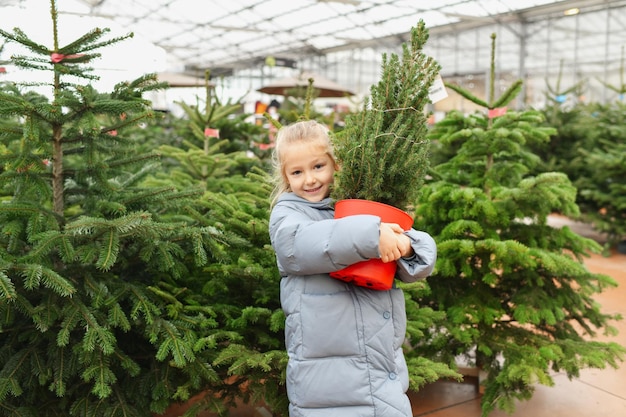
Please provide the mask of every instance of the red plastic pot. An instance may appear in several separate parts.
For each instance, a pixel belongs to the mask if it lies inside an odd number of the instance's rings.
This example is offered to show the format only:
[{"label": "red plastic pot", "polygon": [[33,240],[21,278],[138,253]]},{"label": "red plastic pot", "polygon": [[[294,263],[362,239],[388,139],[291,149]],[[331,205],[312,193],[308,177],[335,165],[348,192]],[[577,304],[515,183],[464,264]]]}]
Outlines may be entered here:
[{"label": "red plastic pot", "polygon": [[[378,259],[371,259],[369,260],[357,263],[343,269],[330,273],[331,277],[375,290],[388,290],[392,288],[396,269],[396,262],[385,263]],[[405,230],[411,229],[413,222],[413,218],[407,213],[395,207],[385,204],[372,201],[356,199],[338,200],[335,205],[335,218],[341,218],[352,215],[367,214],[374,215],[380,217],[382,222],[399,224]]]}]

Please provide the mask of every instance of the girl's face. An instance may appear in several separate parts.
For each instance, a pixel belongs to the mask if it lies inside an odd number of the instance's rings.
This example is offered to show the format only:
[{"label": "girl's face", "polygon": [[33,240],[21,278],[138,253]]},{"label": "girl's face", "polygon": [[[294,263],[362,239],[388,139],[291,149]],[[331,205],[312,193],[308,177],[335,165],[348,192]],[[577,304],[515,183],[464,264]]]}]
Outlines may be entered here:
[{"label": "girl's face", "polygon": [[283,167],[283,174],[290,187],[292,192],[310,202],[318,202],[327,197],[330,193],[330,187],[333,181],[336,168],[334,161],[328,154],[325,144],[313,141],[311,142],[296,142],[286,146],[282,153]]}]

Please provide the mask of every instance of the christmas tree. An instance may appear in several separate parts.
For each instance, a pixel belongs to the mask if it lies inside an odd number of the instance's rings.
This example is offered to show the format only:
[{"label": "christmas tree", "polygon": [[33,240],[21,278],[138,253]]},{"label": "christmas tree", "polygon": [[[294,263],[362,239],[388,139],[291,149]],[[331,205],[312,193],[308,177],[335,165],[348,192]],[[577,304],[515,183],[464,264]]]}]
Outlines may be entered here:
[{"label": "christmas tree", "polygon": [[214,228],[200,226],[181,215],[195,207],[203,189],[178,189],[172,186],[146,187],[142,181],[160,165],[158,153],[137,153],[138,146],[127,136],[140,122],[156,117],[143,93],[164,87],[153,73],[116,86],[111,93],[99,93],[89,83],[98,78],[89,66],[99,58],[98,49],[118,43],[133,35],[107,38],[108,29],[94,29],[64,46],[58,42],[56,1],[50,1],[53,26],[51,47],[34,42],[18,27],[11,32],[0,30],[0,37],[23,46],[28,54],[10,57],[12,67],[49,74],[51,79],[36,86],[49,89],[50,97],[29,90],[29,85],[4,84],[0,92],[0,138],[2,145],[0,159],[0,228],[0,405],[0,416],[142,416],[164,411],[175,398],[183,398],[221,378],[210,362],[207,350],[199,348],[205,329],[215,326],[213,309],[178,283],[224,253],[224,235]]},{"label": "christmas tree", "polygon": [[412,28],[410,43],[402,45],[402,56],[383,54],[381,80],[370,88],[371,96],[361,111],[346,117],[345,129],[338,134],[334,143],[336,156],[342,168],[337,172],[333,193],[334,199],[362,199],[380,202],[405,210],[422,183],[428,167],[427,115],[425,109],[430,102],[429,89],[438,75],[440,67],[436,61],[422,52],[429,35],[424,22],[420,21]]},{"label": "christmas tree", "polygon": [[624,57],[624,47],[621,49],[620,82],[617,86],[600,80],[607,88],[618,94],[618,100],[604,105],[592,104],[582,107],[580,121],[577,126],[584,137],[581,141],[570,145],[574,152],[570,166],[563,165],[578,190],[577,202],[581,208],[581,218],[591,223],[596,230],[604,233],[607,237],[605,248],[607,252],[616,245],[621,252],[626,252],[626,131],[624,127],[626,107],[623,100],[626,93]]},{"label": "christmas tree", "polygon": [[607,252],[616,246],[622,253],[626,253],[626,183],[626,104],[619,102],[615,102],[604,105],[590,105],[585,108],[584,119],[587,123],[585,132],[587,132],[586,141],[593,145],[588,147],[577,147],[577,154],[572,161],[572,166],[578,168],[572,175],[572,181],[578,190],[577,201],[581,210],[581,218],[593,225],[594,229],[604,233],[607,238],[605,248]]},{"label": "christmas tree", "polygon": [[577,98],[582,95],[583,82],[579,82],[572,87],[562,90],[560,86],[560,74],[555,88],[549,87],[547,95],[548,106],[543,111],[548,125],[557,128],[557,133],[546,143],[536,144],[532,149],[541,157],[542,163],[535,171],[542,172],[553,170],[565,173],[577,189],[576,202],[580,209],[579,219],[592,225],[596,231],[600,232],[607,238],[604,247],[606,254],[618,244],[618,249],[623,247],[626,236],[626,166],[624,159],[624,149],[626,145],[626,130],[623,126],[626,107],[621,100],[626,92],[626,85],[623,81],[624,72],[624,51],[622,47],[622,58],[620,72],[622,82],[616,86],[599,80],[608,89],[618,94],[618,100],[606,104],[577,102],[573,105],[567,99],[567,95],[573,95]]},{"label": "christmas tree", "polygon": [[546,82],[545,100],[546,104],[542,111],[545,117],[545,125],[556,129],[556,133],[547,141],[529,144],[529,149],[541,158],[541,163],[533,169],[534,173],[556,171],[568,174],[569,179],[573,181],[574,177],[570,175],[574,170],[569,169],[572,159],[576,156],[577,148],[584,145],[585,127],[587,122],[584,116],[584,106],[579,100],[584,94],[586,84],[585,79],[565,88],[561,85],[563,73],[563,61],[561,61],[557,78],[554,85]]},{"label": "christmas tree", "polygon": [[[177,215],[200,227],[219,231],[221,243],[206,264],[192,268],[172,286],[161,289],[179,304],[191,308],[210,306],[212,323],[198,332],[196,348],[211,365],[219,377],[203,384],[200,395],[195,395],[192,401],[186,402],[195,391],[191,389],[176,397],[184,404],[176,407],[190,417],[207,410],[224,413],[231,407],[242,402],[271,409],[273,416],[286,416],[288,403],[284,383],[284,374],[287,358],[284,342],[284,316],[279,301],[279,275],[276,264],[275,255],[270,243],[268,228],[271,186],[269,176],[262,168],[270,169],[270,162],[253,157],[244,157],[234,144],[246,140],[253,144],[265,129],[243,121],[243,117],[230,117],[239,106],[222,102],[208,91],[203,101],[198,98],[195,106],[181,103],[187,117],[174,122],[177,127],[175,135],[157,149],[168,157],[167,171],[154,173],[144,182],[156,187],[168,185],[180,188],[199,183],[205,191],[193,207],[187,207]],[[154,120],[149,125],[161,125],[164,121]]]},{"label": "christmas tree", "polygon": [[518,93],[522,81],[515,82],[500,98],[494,99],[495,35],[493,35],[490,98],[484,101],[458,86],[448,85],[451,89],[485,108],[485,112],[468,115],[453,110],[431,130],[430,137],[445,146],[455,146],[457,150],[450,160],[433,167],[431,180],[422,188],[416,218],[417,227],[429,231],[438,242],[438,261],[435,273],[427,279],[432,293],[421,300],[423,304],[447,313],[445,325],[428,333],[429,344],[415,346],[424,355],[438,354],[452,362],[462,357],[485,373],[482,407],[484,417],[496,408],[512,412],[516,401],[531,398],[535,383],[553,385],[551,372],[564,372],[571,378],[576,378],[582,368],[614,366],[623,359],[626,349],[618,344],[592,341],[596,332],[614,333],[609,322],[620,317],[603,313],[592,296],[617,283],[608,276],[590,273],[582,263],[582,258],[591,251],[598,251],[601,247],[595,242],[577,235],[567,227],[556,229],[547,224],[547,217],[554,212],[577,216],[576,189],[563,173],[548,172],[533,176],[528,175],[539,159],[527,149],[529,144],[548,140],[554,129],[543,126],[543,115],[536,110],[507,111],[506,106]]}]

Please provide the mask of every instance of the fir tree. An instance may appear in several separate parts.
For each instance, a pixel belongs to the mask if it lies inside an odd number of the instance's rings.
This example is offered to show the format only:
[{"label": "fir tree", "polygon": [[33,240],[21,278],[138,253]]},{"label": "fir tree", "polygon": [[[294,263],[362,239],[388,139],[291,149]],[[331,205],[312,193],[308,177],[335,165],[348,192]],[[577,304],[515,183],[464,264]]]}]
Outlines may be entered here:
[{"label": "fir tree", "polygon": [[0,313],[0,416],[142,416],[164,411],[174,398],[184,398],[214,381],[222,380],[201,348],[203,330],[215,327],[215,311],[200,298],[177,285],[178,281],[224,253],[224,236],[214,228],[198,226],[177,214],[191,209],[203,190],[179,190],[171,186],[146,188],[141,182],[158,166],[159,154],[137,154],[135,144],[125,136],[138,122],[155,117],[142,93],[163,87],[153,74],[117,85],[111,93],[99,93],[88,84],[97,77],[88,65],[100,57],[96,50],[122,41],[133,34],[106,39],[107,29],[94,29],[66,46],[58,45],[56,2],[50,1],[54,36],[50,47],[33,42],[18,27],[11,32],[0,30],[0,36],[25,47],[29,54],[10,58],[15,67],[49,73],[52,81],[39,85],[51,89],[51,99],[28,90],[28,85],[5,85],[0,94],[0,136],[3,146],[0,158],[0,227]]},{"label": "fir tree", "polygon": [[[543,164],[537,171],[555,170],[565,173],[578,191],[576,200],[581,212],[579,218],[593,225],[596,230],[605,234],[607,240],[604,246],[607,252],[616,244],[626,239],[626,205],[625,192],[626,166],[624,159],[624,148],[626,144],[626,131],[623,126],[626,107],[618,101],[604,105],[596,103],[585,104],[579,103],[570,108],[559,102],[563,100],[552,99],[552,104],[543,110],[549,125],[557,128],[557,134],[553,136],[547,144],[542,144],[533,148],[542,159]],[[549,90],[557,98],[573,92],[580,95],[580,83],[560,93],[558,88]],[[626,86],[622,81],[620,85],[613,85],[603,82],[607,88],[623,96],[626,91]],[[622,48],[621,78],[624,73],[624,57]]]},{"label": "fir tree", "polygon": [[605,247],[607,251],[626,239],[626,105],[618,101],[607,105],[590,105],[585,108],[584,119],[588,123],[585,129],[586,135],[586,141],[593,145],[586,147],[576,147],[577,155],[571,160],[571,166],[577,168],[572,174],[572,180],[578,191],[577,202],[581,210],[581,218],[593,225],[594,229],[604,233],[608,237]]},{"label": "fir tree", "polygon": [[410,43],[402,45],[402,56],[383,54],[380,82],[370,88],[371,96],[359,113],[347,115],[345,129],[336,136],[335,150],[341,169],[336,175],[333,196],[336,200],[355,198],[381,202],[405,210],[422,182],[428,167],[427,154],[428,150],[426,114],[426,106],[430,103],[429,90],[439,72],[440,66],[433,58],[423,53],[429,34],[424,22],[420,21],[411,31]]},{"label": "fir tree", "polygon": [[[563,71],[563,62],[561,60],[558,77],[554,86],[547,82],[545,95],[546,105],[542,112],[545,117],[545,125],[556,129],[556,133],[550,137],[548,141],[528,144],[530,149],[541,158],[541,163],[534,169],[534,173],[555,171],[566,173],[571,181],[575,178],[570,175],[573,171],[570,164],[576,153],[579,146],[585,146],[586,122],[585,118],[584,107],[577,99],[584,93],[585,85],[584,80],[566,88],[561,86]],[[576,97],[572,100],[568,100],[568,97]]]},{"label": "fir tree", "polygon": [[423,187],[417,211],[416,224],[436,237],[439,255],[435,273],[428,280],[432,293],[422,299],[423,303],[447,314],[445,325],[428,334],[433,343],[415,347],[426,355],[438,354],[453,362],[461,354],[486,373],[482,406],[484,417],[496,408],[513,411],[516,400],[530,399],[535,383],[553,385],[551,372],[564,372],[571,378],[577,377],[582,368],[613,366],[623,359],[626,349],[615,343],[596,342],[591,339],[598,330],[610,334],[615,331],[609,322],[619,317],[602,312],[592,296],[617,283],[608,276],[590,273],[581,262],[584,255],[601,247],[595,242],[575,234],[568,228],[552,228],[547,223],[547,216],[555,211],[574,216],[579,212],[575,202],[576,190],[564,174],[556,172],[528,175],[539,158],[528,151],[528,144],[548,140],[554,129],[541,126],[544,117],[537,111],[505,111],[505,107],[517,94],[522,81],[515,82],[498,100],[493,97],[495,43],[494,34],[492,49],[491,94],[489,100],[483,100],[456,86],[450,87],[475,103],[483,105],[488,114],[476,113],[468,116],[452,111],[432,129],[430,137],[446,146],[457,146],[458,150],[449,161],[432,167],[433,178]]},{"label": "fir tree", "polygon": [[[572,180],[579,190],[577,201],[581,208],[583,219],[592,223],[595,229],[605,233],[608,239],[604,249],[608,250],[615,244],[623,245],[626,240],[626,131],[624,127],[626,107],[623,102],[616,101],[607,105],[590,105],[585,107],[581,124],[586,125],[580,130],[586,133],[585,141],[575,146],[577,154],[572,161],[573,170],[570,170]],[[626,93],[624,57],[624,47],[621,48],[620,85],[613,85],[600,80],[609,89],[615,92],[621,100]]]},{"label": "fir tree", "polygon": [[[166,121],[168,127],[175,125],[177,129],[174,133],[169,135],[169,142],[159,143],[158,150],[166,159],[166,170],[156,175],[149,185],[154,186],[173,182],[182,187],[196,186],[201,183],[207,191],[219,191],[226,177],[239,176],[249,171],[252,167],[261,165],[258,158],[249,156],[247,149],[261,136],[262,128],[242,121],[245,115],[234,117],[241,109],[241,104],[228,102],[223,104],[214,94],[208,83],[210,71],[207,71],[206,78],[207,85],[204,101],[197,97],[195,106],[181,101],[177,103],[184,110],[184,119],[178,120],[170,119]],[[164,123],[158,120],[152,124],[161,125]]]},{"label": "fir tree", "polygon": [[[187,127],[179,130],[183,136],[170,139],[178,146],[165,144],[159,148],[168,158],[169,169],[163,173],[156,173],[145,181],[147,185],[158,186],[168,184],[177,188],[196,183],[206,184],[207,189],[194,207],[188,207],[177,215],[198,226],[219,231],[224,243],[222,250],[204,265],[189,268],[188,274],[177,281],[175,286],[162,290],[183,305],[210,306],[212,313],[212,325],[199,332],[196,346],[220,377],[203,385],[202,396],[185,411],[185,416],[193,416],[202,411],[225,412],[235,401],[256,404],[263,403],[276,416],[286,416],[288,404],[284,384],[284,374],[287,358],[284,342],[284,317],[279,300],[279,274],[268,232],[270,194],[271,190],[269,176],[260,168],[265,165],[256,158],[242,157],[241,151],[223,152],[232,142],[255,139],[247,135],[256,132],[246,125],[229,125],[229,115],[239,107],[222,103],[213,95],[207,92],[204,103],[198,98],[196,107],[181,103],[187,116],[182,121]],[[220,127],[219,138],[204,135],[207,126]],[[194,391],[190,389],[176,398],[182,401],[188,399]],[[242,167],[249,169],[245,176],[238,173]],[[206,176],[202,174],[202,166],[210,167]],[[197,145],[207,143],[207,147]]]}]

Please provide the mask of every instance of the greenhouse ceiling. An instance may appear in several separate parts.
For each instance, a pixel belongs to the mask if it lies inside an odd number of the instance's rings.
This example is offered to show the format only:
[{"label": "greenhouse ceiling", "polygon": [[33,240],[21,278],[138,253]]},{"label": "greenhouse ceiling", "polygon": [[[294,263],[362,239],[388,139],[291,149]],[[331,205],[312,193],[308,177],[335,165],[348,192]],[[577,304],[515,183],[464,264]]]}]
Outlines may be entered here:
[{"label": "greenhouse ceiling", "polygon": [[[504,25],[546,19],[552,16],[562,17],[564,13],[624,6],[624,1],[596,0],[560,1],[546,0],[283,0],[62,0],[57,2],[60,19],[72,16],[99,18],[104,26],[108,22],[114,34],[119,35],[119,31],[132,31],[135,35],[163,49],[166,53],[169,69],[209,68],[224,72],[261,65],[270,57],[271,62],[281,66],[296,66],[298,61],[304,58],[360,48],[394,48],[406,39],[411,27],[420,19],[424,20],[432,36],[456,33],[489,25]],[[584,23],[587,35],[586,44],[595,46],[590,53],[599,53],[606,40],[602,31],[606,26],[601,15],[599,20]],[[49,9],[49,0],[0,0],[0,12],[7,7],[26,9]],[[624,33],[625,22],[621,19],[621,26],[613,29],[618,33]],[[597,39],[589,39],[594,33],[594,27],[598,33]],[[11,23],[4,21],[1,28],[11,30],[4,26]],[[621,42],[626,43],[622,35]]]}]

